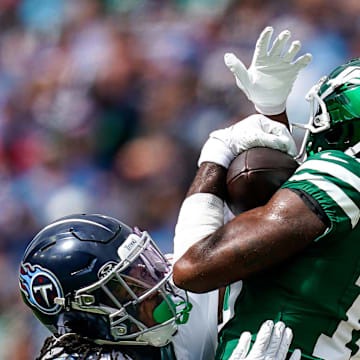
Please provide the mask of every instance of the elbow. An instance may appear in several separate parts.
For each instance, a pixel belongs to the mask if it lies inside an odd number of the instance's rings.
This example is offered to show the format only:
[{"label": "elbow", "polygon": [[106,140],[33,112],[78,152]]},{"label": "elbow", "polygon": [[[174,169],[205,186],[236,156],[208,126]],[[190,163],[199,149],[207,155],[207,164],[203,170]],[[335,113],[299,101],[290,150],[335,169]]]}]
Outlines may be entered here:
[{"label": "elbow", "polygon": [[181,258],[174,264],[173,269],[173,278],[174,284],[178,287],[182,289],[187,290],[194,292],[193,286],[194,280],[196,284],[196,279],[194,279],[193,273],[193,267],[191,263],[183,258]]},{"label": "elbow", "polygon": [[183,257],[174,264],[173,269],[173,279],[174,283],[177,287],[191,292],[198,293],[202,293],[213,290],[207,287],[207,283],[203,276],[199,271],[197,266],[190,261]]}]

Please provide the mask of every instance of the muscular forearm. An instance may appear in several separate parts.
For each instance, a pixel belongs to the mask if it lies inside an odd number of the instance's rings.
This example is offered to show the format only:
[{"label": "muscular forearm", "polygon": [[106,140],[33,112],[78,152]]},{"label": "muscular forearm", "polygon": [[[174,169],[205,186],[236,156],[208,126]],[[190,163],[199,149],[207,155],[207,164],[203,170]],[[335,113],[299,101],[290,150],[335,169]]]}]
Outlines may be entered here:
[{"label": "muscular forearm", "polygon": [[223,200],[225,195],[226,189],[226,174],[227,170],[223,167],[214,163],[209,162],[205,162],[199,168],[191,186],[190,187],[188,192],[187,197],[197,193],[209,193],[217,196]]},{"label": "muscular forearm", "polygon": [[199,241],[188,250],[174,265],[174,281],[177,286],[195,292],[206,292],[245,278],[280,262],[301,251],[317,237],[325,231],[326,227],[319,219],[302,201],[297,195],[288,190],[280,190],[266,206],[243,213],[227,224],[221,227],[211,235]]},{"label": "muscular forearm", "polygon": [[[222,166],[216,164],[212,162],[204,162],[200,167],[187,194],[186,198],[197,193],[210,193],[224,199],[226,192],[226,176],[227,170]],[[268,118],[285,125],[289,128],[289,124],[287,115],[285,111],[281,113],[276,115],[269,115]]]},{"label": "muscular forearm", "polygon": [[186,198],[182,205],[175,230],[174,245],[174,258],[177,259],[183,255],[192,245],[215,232],[218,228],[222,226],[224,222],[224,204],[226,169],[221,166],[208,162],[206,162],[201,165],[189,190]]},{"label": "muscular forearm", "polygon": [[200,167],[188,192],[187,197],[182,205],[175,231],[174,246],[174,255],[177,260],[192,246],[198,242],[210,236],[214,236],[215,232],[223,226],[224,220],[224,200],[226,193],[226,180],[227,168],[235,156],[251,147],[266,146],[292,153],[296,146],[285,127],[261,115],[254,115],[237,123],[231,127],[213,132],[203,147],[199,161]]},{"label": "muscular forearm", "polygon": [[286,111],[285,111],[281,113],[276,115],[267,115],[267,117],[273,120],[285,125],[290,130],[289,123]]},{"label": "muscular forearm", "polygon": [[[227,171],[224,167],[211,162],[206,162],[201,165],[191,186],[187,194],[187,198],[188,197],[196,193],[210,193],[224,199],[226,188],[225,181],[226,183],[226,175]],[[281,113],[276,115],[268,115],[267,117],[288,127],[289,129],[289,124],[287,115],[285,111]]]}]

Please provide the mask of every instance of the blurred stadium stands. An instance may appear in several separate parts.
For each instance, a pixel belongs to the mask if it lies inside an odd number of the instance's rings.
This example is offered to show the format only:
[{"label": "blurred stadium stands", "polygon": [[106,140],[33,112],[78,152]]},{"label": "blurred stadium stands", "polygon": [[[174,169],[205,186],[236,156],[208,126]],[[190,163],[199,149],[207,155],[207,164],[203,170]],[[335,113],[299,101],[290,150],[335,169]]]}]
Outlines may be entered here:
[{"label": "blurred stadium stands", "polygon": [[254,111],[235,85],[232,76],[223,64],[223,53],[233,51],[249,65],[256,38],[265,26],[273,25],[277,33],[286,28],[292,30],[294,38],[303,40],[303,52],[312,52],[315,58],[297,82],[287,106],[292,121],[306,121],[307,105],[303,98],[309,87],[333,67],[352,57],[360,55],[360,2],[356,0],[290,0],[286,1],[246,0],[45,0],[0,0],[0,310],[0,360],[33,360],[46,334],[21,303],[17,283],[18,264],[26,245],[36,232],[47,223],[61,216],[77,212],[92,212],[108,214],[148,230],[165,251],[171,251],[173,230],[179,207],[196,168],[196,160],[202,144],[211,130],[224,126]]}]

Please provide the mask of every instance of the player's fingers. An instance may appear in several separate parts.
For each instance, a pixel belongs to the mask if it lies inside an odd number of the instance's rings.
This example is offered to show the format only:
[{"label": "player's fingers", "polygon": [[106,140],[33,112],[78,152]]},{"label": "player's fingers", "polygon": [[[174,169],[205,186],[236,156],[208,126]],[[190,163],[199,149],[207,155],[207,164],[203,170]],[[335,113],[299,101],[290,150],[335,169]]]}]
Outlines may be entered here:
[{"label": "player's fingers", "polygon": [[276,359],[279,360],[285,360],[287,354],[293,337],[292,331],[290,328],[286,328],[283,335],[278,352],[277,351]]},{"label": "player's fingers", "polygon": [[279,35],[274,41],[273,45],[269,53],[269,56],[279,56],[282,52],[287,42],[291,35],[290,31],[288,30],[283,30]]},{"label": "player's fingers", "polygon": [[242,88],[247,86],[249,79],[247,70],[244,64],[232,53],[226,53],[224,56],[224,60],[225,64],[229,69],[235,76],[240,83],[241,84],[237,84]]},{"label": "player's fingers", "polygon": [[295,157],[297,153],[297,148],[294,140],[292,136],[288,134],[285,131],[280,134],[276,135],[271,135],[276,138],[275,142],[278,144],[278,148],[279,150],[287,153],[293,157]]},{"label": "player's fingers", "polygon": [[270,358],[274,358],[278,351],[284,334],[285,328],[285,324],[282,322],[277,322],[274,327],[273,330],[266,354],[266,356]]},{"label": "player's fingers", "polygon": [[301,48],[301,42],[297,40],[295,41],[293,41],[288,51],[284,54],[283,59],[284,62],[288,62],[288,63],[292,62],[295,57]]},{"label": "player's fingers", "polygon": [[305,67],[310,63],[312,59],[312,55],[309,53],[306,54],[300,57],[295,61],[293,65],[296,69],[298,71]]},{"label": "player's fingers", "polygon": [[253,63],[257,61],[257,59],[266,56],[268,51],[270,39],[272,35],[274,30],[270,25],[263,30],[258,39],[256,43],[253,59]]},{"label": "player's fingers", "polygon": [[251,341],[251,334],[248,332],[243,332],[236,347],[232,353],[230,358],[228,359],[231,360],[236,360],[245,359],[250,347]]},{"label": "player's fingers", "polygon": [[279,150],[288,154],[294,157],[297,153],[297,148],[294,140],[291,135],[286,134],[285,132],[279,133],[278,134],[262,132],[263,133],[259,133],[258,138],[261,138],[262,146],[264,147],[268,147]]},{"label": "player's fingers", "polygon": [[256,337],[256,339],[250,353],[255,358],[261,355],[262,356],[264,355],[269,343],[272,333],[274,326],[274,325],[273,321],[269,320],[263,323]]},{"label": "player's fingers", "polygon": [[300,360],[301,358],[301,351],[299,349],[295,349],[293,353],[289,359],[290,360]]}]

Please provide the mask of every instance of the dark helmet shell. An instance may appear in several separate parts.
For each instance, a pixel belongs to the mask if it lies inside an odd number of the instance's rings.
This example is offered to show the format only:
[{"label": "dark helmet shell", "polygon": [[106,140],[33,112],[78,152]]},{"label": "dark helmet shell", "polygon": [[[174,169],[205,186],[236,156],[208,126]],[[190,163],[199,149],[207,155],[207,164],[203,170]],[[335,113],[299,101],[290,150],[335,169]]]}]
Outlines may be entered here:
[{"label": "dark helmet shell", "polygon": [[[19,283],[22,296],[25,302],[44,325],[55,334],[59,334],[76,330],[77,327],[81,327],[82,331],[88,331],[88,336],[92,338],[91,329],[103,328],[103,338],[111,340],[111,335],[109,331],[106,318],[100,315],[78,311],[61,306],[55,302],[55,298],[64,297],[70,301],[76,290],[91,284],[97,281],[110,262],[116,263],[120,260],[116,251],[132,232],[132,229],[125,224],[113,218],[101,215],[72,215],[58,220],[41,230],[28,245],[20,266]],[[100,322],[102,327],[97,326]]]}]

